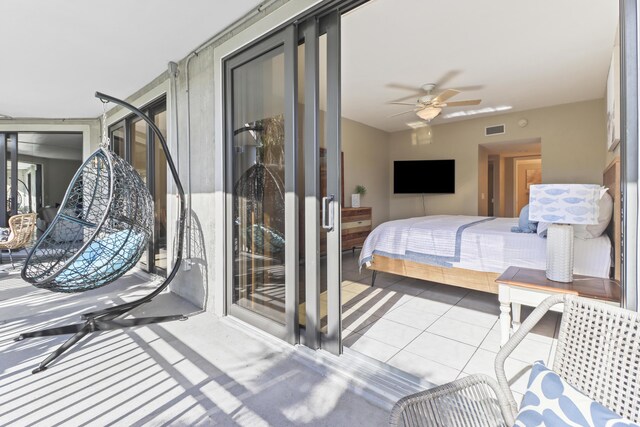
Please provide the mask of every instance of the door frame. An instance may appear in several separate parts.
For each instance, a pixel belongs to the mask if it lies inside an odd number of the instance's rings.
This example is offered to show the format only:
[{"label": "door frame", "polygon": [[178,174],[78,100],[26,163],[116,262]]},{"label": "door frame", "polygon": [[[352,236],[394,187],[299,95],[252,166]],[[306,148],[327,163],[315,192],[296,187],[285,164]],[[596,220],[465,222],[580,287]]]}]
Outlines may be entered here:
[{"label": "door frame", "polygon": [[[298,46],[297,25],[290,26],[266,37],[228,58],[224,62],[224,97],[225,105],[224,114],[225,132],[224,143],[225,149],[226,177],[225,192],[229,197],[224,216],[226,243],[224,251],[226,258],[225,292],[226,305],[228,313],[269,333],[291,344],[299,343],[298,302],[298,202],[296,190],[297,138],[297,53]],[[284,325],[234,303],[233,299],[234,241],[233,199],[234,195],[233,177],[234,151],[231,147],[234,139],[233,112],[234,108],[233,89],[233,70],[281,47],[283,48],[284,62],[284,130],[285,184],[285,302]]]},{"label": "door frame", "polygon": [[638,6],[636,0],[619,0],[619,17],[621,60],[620,74],[621,80],[620,92],[621,102],[621,138],[620,142],[621,176],[622,253],[621,264],[622,306],[631,310],[639,311],[638,296],[638,283],[639,275],[638,268],[640,252],[638,246],[640,242],[639,235],[638,205],[639,199],[638,173],[640,160],[638,147],[639,139],[639,127],[638,66],[640,29],[638,25]]},{"label": "door frame", "polygon": [[518,157],[514,157],[513,176],[514,174],[513,181],[514,179],[513,186],[514,184],[513,191],[514,191],[513,198],[513,211],[514,217],[519,216],[520,212],[518,208],[518,198],[519,174],[518,167],[523,164],[529,163],[533,164],[538,162],[542,170],[542,158],[540,154],[540,156]]},{"label": "door frame", "polygon": [[[170,252],[169,235],[170,186],[167,181],[167,192],[163,194],[166,199],[167,212],[165,214],[166,219],[165,238],[166,268],[158,267],[155,257],[156,250],[159,246],[158,228],[155,219],[151,238],[147,245],[146,256],[142,258],[146,264],[144,270],[150,273],[165,277],[170,269]],[[118,130],[123,130],[124,144],[124,152],[117,154],[129,164],[133,165],[133,142],[131,136],[135,124],[144,121],[134,114],[125,114],[117,120],[109,120],[107,126],[107,133],[110,140],[110,149],[115,152],[113,133]],[[154,215],[155,213],[155,199],[158,195],[155,188],[156,174],[156,164],[155,159],[156,151],[162,149],[149,125],[145,124],[146,128],[145,149],[146,185],[154,201]],[[166,95],[162,95],[138,108],[154,120],[157,114],[165,113],[167,134],[168,136],[170,131],[169,100]],[[129,111],[121,110],[126,113]]]},{"label": "door frame", "polygon": [[[341,193],[341,172],[340,53],[340,11],[334,10],[319,16],[311,16],[302,24],[293,23],[222,59],[224,66],[222,82],[224,103],[223,111],[225,172],[224,181],[225,206],[224,211],[224,253],[227,257],[224,261],[224,314],[230,314],[292,344],[303,342],[312,348],[321,347],[336,354],[341,353],[341,247],[340,231]],[[234,303],[234,268],[233,177],[234,151],[232,147],[234,137],[233,70],[281,46],[284,50],[285,72],[285,156],[285,319],[284,325]],[[319,94],[319,37],[325,34],[327,42],[327,112],[325,116],[327,172],[327,193],[333,196],[333,201],[327,203],[327,217],[334,219],[333,227],[327,232],[327,328],[324,334],[321,327],[320,292],[320,202],[318,173],[319,169]],[[297,118],[298,100],[297,80],[298,70],[298,46],[302,39],[305,44],[305,79],[309,79],[315,84],[305,84],[305,105],[309,104],[304,116],[304,159],[300,161],[305,165],[305,216],[304,220],[305,246],[305,287],[307,326],[302,339],[299,321],[299,268],[299,214],[301,205],[298,199],[298,122]]]}]

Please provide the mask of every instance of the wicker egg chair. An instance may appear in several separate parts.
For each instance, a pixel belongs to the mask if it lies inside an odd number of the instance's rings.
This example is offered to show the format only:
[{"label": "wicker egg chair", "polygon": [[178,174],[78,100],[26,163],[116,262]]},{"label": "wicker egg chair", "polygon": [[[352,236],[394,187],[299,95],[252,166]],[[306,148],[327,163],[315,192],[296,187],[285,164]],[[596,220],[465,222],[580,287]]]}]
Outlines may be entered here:
[{"label": "wicker egg chair", "polygon": [[136,264],[147,247],[153,229],[153,200],[143,181],[133,167],[107,148],[99,148],[83,164],[72,179],[57,215],[29,253],[22,272],[22,278],[37,287],[57,292],[81,292],[103,286],[116,280]]},{"label": "wicker egg chair", "polygon": [[[145,184],[133,167],[107,148],[109,141],[106,135],[105,119],[103,125],[103,145],[85,161],[72,180],[59,211],[49,227],[30,251],[21,274],[23,279],[37,287],[56,292],[83,292],[103,286],[119,278],[136,264],[148,246],[152,234],[154,213],[152,198]],[[184,228],[186,213],[184,191],[164,137],[153,121],[138,109],[123,101],[98,92],[96,96],[104,102],[112,102],[131,110],[151,127],[167,156],[167,164],[175,182],[179,198],[179,220],[176,255],[173,267],[167,277],[153,292],[137,300],[82,315],[82,323],[24,333],[17,337],[16,342],[28,338],[68,334],[74,335],[42,362],[32,373],[43,371],[54,360],[89,333],[175,320],[186,320],[185,315],[123,319],[125,315],[135,308],[150,301],[165,289],[176,275],[181,263],[184,238]]]}]

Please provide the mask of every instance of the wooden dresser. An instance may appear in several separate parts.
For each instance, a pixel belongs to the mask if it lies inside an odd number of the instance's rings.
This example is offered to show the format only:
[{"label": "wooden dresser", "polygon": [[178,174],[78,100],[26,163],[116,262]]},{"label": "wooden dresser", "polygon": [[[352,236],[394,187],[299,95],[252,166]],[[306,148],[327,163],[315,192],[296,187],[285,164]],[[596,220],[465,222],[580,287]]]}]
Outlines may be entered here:
[{"label": "wooden dresser", "polygon": [[359,208],[342,208],[341,213],[342,238],[341,241],[343,250],[353,250],[357,247],[361,247],[364,243],[365,239],[372,230],[372,207],[361,207]]}]

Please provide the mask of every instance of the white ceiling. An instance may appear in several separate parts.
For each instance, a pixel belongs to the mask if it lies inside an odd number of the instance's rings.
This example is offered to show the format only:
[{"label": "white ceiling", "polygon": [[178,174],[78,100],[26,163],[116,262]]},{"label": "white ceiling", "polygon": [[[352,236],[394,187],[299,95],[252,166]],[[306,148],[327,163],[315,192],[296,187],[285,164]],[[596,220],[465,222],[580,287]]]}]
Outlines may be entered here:
[{"label": "white ceiling", "polygon": [[[613,0],[540,0],[536,1],[492,0],[374,0],[343,17],[342,72],[343,114],[348,118],[389,131],[406,129],[406,123],[417,118],[412,114],[390,119],[389,115],[402,111],[405,107],[388,105],[387,101],[410,95],[410,91],[387,87],[392,83],[416,86],[450,77],[442,87],[457,88],[471,86],[477,89],[459,95],[452,100],[483,98],[480,107],[511,105],[515,111],[603,97],[617,20],[617,2]],[[1,27],[0,114],[16,117],[97,117],[101,112],[101,104],[92,96],[97,89],[121,98],[131,95],[165,70],[168,62],[180,60],[201,43],[259,5],[259,0],[191,0],[187,2],[168,0],[113,0],[106,2],[91,0],[1,0],[0,5]]]},{"label": "white ceiling", "polygon": [[122,98],[127,97],[151,81],[166,69],[169,61],[178,61],[203,42],[260,4],[260,0],[190,0],[185,2],[173,0],[1,0],[0,5],[1,22],[0,29],[0,114],[15,117],[77,118],[99,116],[102,106],[93,96],[97,90]]},{"label": "white ceiling", "polygon": [[[407,129],[406,123],[418,119],[411,113],[393,119],[387,116],[412,108],[385,104],[389,101],[409,95],[411,91],[387,87],[390,83],[417,87],[450,76],[442,88],[481,87],[458,95],[451,101],[480,98],[484,101],[477,107],[458,107],[444,110],[453,111],[483,107],[513,106],[511,112],[604,97],[607,74],[613,48],[618,18],[617,0],[539,0],[535,1],[513,0],[373,0],[343,17],[342,36],[342,113],[349,118],[388,131]],[[438,118],[432,124],[455,120]]]},{"label": "white ceiling", "polygon": [[18,150],[19,154],[43,158],[73,160],[82,160],[82,152],[83,138],[82,133],[18,133]]}]

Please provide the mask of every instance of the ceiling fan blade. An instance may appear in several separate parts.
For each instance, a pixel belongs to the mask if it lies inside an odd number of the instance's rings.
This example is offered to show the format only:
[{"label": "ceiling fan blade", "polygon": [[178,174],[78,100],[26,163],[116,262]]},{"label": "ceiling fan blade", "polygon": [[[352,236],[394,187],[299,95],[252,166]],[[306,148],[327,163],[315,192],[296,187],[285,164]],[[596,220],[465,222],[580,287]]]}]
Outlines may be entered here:
[{"label": "ceiling fan blade", "polygon": [[481,103],[481,100],[477,99],[476,100],[456,101],[444,103],[446,107],[469,106],[472,105],[477,105]]},{"label": "ceiling fan blade", "polygon": [[399,102],[411,99],[416,100],[425,94],[423,93],[417,93],[416,91],[416,93],[398,98],[392,100],[392,102]]},{"label": "ceiling fan blade", "polygon": [[392,101],[393,102],[389,102],[386,104],[399,105],[403,105],[414,106],[417,104],[415,103],[398,102]]},{"label": "ceiling fan blade", "polygon": [[432,102],[437,103],[443,103],[448,99],[460,93],[460,91],[453,89],[447,89],[441,93],[433,99],[432,98]]},{"label": "ceiling fan blade", "polygon": [[446,85],[449,81],[462,72],[459,70],[451,70],[447,72],[435,83],[435,88],[441,88]]},{"label": "ceiling fan blade", "polygon": [[396,83],[390,83],[386,85],[386,87],[396,89],[408,90],[414,92],[422,93],[423,92],[420,87]]},{"label": "ceiling fan blade", "polygon": [[467,86],[455,86],[455,89],[461,91],[461,92],[476,91],[480,90],[484,88],[484,85],[469,85]]},{"label": "ceiling fan blade", "polygon": [[392,102],[399,102],[404,101],[408,99],[416,99],[423,95],[426,92],[419,87],[408,85],[397,83],[390,83],[385,86],[388,88],[395,89],[399,89],[409,91],[413,92],[412,93],[401,97],[396,99],[393,99]]},{"label": "ceiling fan blade", "polygon": [[411,110],[409,110],[398,113],[388,116],[388,118],[394,117],[405,114],[409,113],[413,113],[417,110],[413,109]]}]

